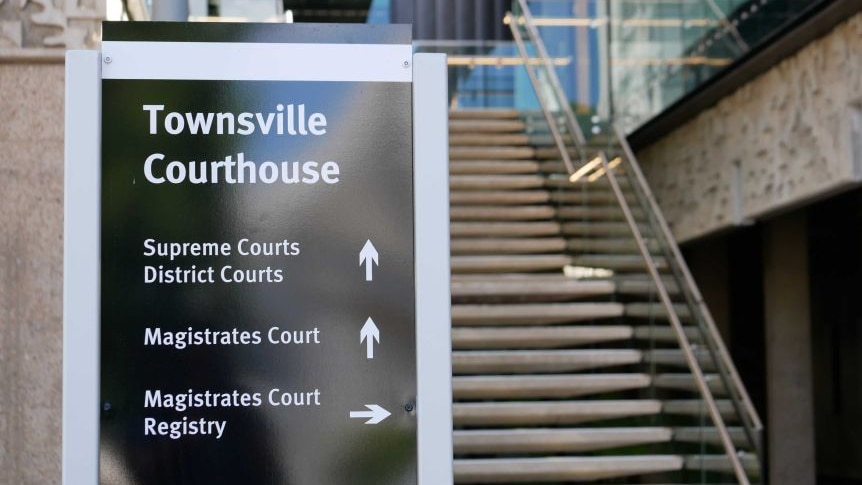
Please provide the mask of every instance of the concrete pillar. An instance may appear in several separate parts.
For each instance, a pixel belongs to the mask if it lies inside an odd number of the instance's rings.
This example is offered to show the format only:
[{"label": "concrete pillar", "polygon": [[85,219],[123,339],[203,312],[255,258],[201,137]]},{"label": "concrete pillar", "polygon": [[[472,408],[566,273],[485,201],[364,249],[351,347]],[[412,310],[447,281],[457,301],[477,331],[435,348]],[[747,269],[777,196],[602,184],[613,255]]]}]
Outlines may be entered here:
[{"label": "concrete pillar", "polygon": [[805,213],[800,211],[773,220],[765,224],[763,243],[764,285],[764,310],[766,341],[766,361],[768,404],[769,483],[784,485],[814,485],[816,481],[815,444],[811,346],[811,330],[807,241],[807,222]]},{"label": "concrete pillar", "polygon": [[153,0],[152,7],[152,20],[157,21],[187,21],[189,16],[189,6],[187,1],[169,0]]}]

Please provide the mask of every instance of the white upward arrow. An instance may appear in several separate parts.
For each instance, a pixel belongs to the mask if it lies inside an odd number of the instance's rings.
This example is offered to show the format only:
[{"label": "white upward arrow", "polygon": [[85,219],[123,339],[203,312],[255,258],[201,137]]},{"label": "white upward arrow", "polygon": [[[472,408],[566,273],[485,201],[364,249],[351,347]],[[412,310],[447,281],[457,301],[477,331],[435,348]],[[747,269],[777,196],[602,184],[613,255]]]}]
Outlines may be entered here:
[{"label": "white upward arrow", "polygon": [[379,329],[375,324],[373,320],[369,317],[363,326],[360,332],[360,344],[365,340],[367,348],[366,349],[367,359],[374,359],[374,342],[379,343],[380,339]]},{"label": "white upward arrow", "polygon": [[360,418],[362,419],[369,418],[364,424],[370,424],[374,425],[381,422],[392,414],[378,405],[374,404],[366,404],[365,406],[369,411],[351,411],[349,414],[351,418]]},{"label": "white upward arrow", "polygon": [[378,265],[378,252],[370,240],[367,240],[359,254],[359,266],[366,264],[365,273],[365,281],[373,281],[373,265]]}]

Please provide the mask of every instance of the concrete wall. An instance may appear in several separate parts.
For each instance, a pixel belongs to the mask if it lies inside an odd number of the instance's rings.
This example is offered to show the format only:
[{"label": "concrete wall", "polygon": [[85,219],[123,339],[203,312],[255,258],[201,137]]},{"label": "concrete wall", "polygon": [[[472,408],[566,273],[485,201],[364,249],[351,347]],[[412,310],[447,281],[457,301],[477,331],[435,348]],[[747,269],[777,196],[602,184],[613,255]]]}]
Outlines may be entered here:
[{"label": "concrete wall", "polygon": [[862,50],[862,13],[842,23],[826,36],[814,42],[666,136],[639,152],[638,157],[669,223],[680,241],[685,241],[766,215],[858,183],[862,174],[862,65],[859,61]]},{"label": "concrete wall", "polygon": [[97,21],[104,17],[104,0],[32,0],[0,2],[0,201],[0,485],[44,485],[60,483],[60,458],[62,386],[62,244],[63,210],[64,54],[67,48],[92,47],[98,40]]},{"label": "concrete wall", "polygon": [[58,483],[60,473],[61,363],[63,172],[63,64],[7,64],[0,66],[0,110],[4,114],[0,129],[0,276],[0,485]]}]

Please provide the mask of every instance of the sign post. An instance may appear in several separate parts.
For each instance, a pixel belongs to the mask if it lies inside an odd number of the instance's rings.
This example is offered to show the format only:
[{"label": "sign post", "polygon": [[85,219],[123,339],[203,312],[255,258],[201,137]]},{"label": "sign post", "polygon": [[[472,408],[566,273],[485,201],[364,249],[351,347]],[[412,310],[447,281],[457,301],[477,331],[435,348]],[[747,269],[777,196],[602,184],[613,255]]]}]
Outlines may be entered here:
[{"label": "sign post", "polygon": [[[64,483],[208,484],[213,483],[298,484],[451,484],[451,404],[449,345],[445,63],[441,56],[412,55],[408,26],[105,23],[102,54],[71,52],[67,61],[67,214],[64,388]],[[87,116],[101,121],[101,131],[87,134],[80,124]],[[85,103],[73,101],[86,88]]]}]

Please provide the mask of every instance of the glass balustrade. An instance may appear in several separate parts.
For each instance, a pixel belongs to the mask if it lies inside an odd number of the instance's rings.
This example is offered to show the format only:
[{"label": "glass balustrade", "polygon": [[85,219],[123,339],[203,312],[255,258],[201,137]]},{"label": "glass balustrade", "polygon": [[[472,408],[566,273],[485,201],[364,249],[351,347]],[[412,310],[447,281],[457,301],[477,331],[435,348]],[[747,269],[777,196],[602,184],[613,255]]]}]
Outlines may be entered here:
[{"label": "glass balustrade", "polygon": [[[602,22],[563,26],[560,17],[535,17],[531,11],[534,4],[540,4],[542,13],[563,14],[553,9],[572,2],[518,0],[513,4],[513,14],[507,18],[520,53],[545,60],[525,66],[544,116],[528,115],[537,146],[536,154],[542,161],[564,231],[573,263],[569,270],[574,278],[613,278],[627,318],[635,327],[635,339],[643,355],[642,370],[650,376],[649,397],[661,403],[664,411],[651,418],[655,425],[672,431],[672,438],[647,453],[669,453],[682,457],[684,465],[674,478],[685,483],[760,483],[760,446],[761,424],[708,312],[619,127],[602,104],[602,99],[612,95],[610,88],[578,99],[578,82],[566,77],[565,68],[549,61],[565,54],[545,45],[546,29],[573,29],[566,36],[576,35],[578,29],[601,30]],[[600,10],[590,9],[594,20],[602,18]]]}]

